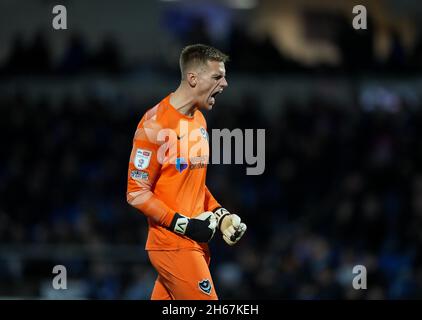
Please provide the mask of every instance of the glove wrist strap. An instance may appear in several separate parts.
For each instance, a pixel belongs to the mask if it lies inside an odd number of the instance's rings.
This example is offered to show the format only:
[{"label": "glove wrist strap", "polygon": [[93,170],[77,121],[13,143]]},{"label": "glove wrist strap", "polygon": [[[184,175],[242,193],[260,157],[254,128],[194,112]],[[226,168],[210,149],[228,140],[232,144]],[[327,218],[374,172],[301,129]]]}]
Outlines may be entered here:
[{"label": "glove wrist strap", "polygon": [[170,229],[174,232],[183,235],[186,233],[187,227],[190,219],[178,213],[177,212],[174,216],[174,217],[170,226]]},{"label": "glove wrist strap", "polygon": [[220,207],[218,207],[218,208],[213,211],[215,212],[213,212],[217,220],[217,225],[220,230],[220,228],[221,224],[224,218],[225,217],[229,215],[230,215],[230,213],[227,209]]}]

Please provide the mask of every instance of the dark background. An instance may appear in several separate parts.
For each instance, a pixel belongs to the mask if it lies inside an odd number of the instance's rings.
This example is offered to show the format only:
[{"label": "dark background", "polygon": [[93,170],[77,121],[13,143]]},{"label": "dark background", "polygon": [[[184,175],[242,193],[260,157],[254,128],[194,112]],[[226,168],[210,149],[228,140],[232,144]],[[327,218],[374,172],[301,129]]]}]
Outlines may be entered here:
[{"label": "dark background", "polygon": [[[422,25],[419,18],[422,13],[422,4],[417,1],[267,1],[263,0],[201,1],[83,1],[1,0],[0,5],[0,298],[85,299],[149,299],[156,275],[144,251],[147,229],[146,219],[126,203],[127,168],[133,134],[142,114],[177,87],[179,79],[178,56],[183,46],[198,42],[213,45],[230,55],[231,61],[226,66],[229,85],[207,117],[209,129],[266,128],[266,170],[262,176],[246,176],[246,165],[209,165],[207,185],[225,207],[241,216],[248,226],[248,231],[236,247],[227,247],[219,235],[213,240],[211,270],[220,299],[418,299],[422,297],[422,143]],[[69,289],[59,292],[51,287],[53,265],[66,265]],[[67,7],[68,30],[53,30],[51,9],[58,3]],[[368,11],[368,30],[354,30],[352,9],[355,4],[364,4]],[[368,290],[354,290],[352,267],[359,264],[365,265],[368,271]]]}]

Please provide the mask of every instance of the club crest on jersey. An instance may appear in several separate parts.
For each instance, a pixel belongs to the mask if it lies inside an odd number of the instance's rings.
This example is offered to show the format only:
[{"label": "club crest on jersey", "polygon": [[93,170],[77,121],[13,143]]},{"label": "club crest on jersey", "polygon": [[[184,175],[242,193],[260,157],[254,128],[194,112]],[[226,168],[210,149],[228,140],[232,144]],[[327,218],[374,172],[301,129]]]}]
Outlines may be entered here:
[{"label": "club crest on jersey", "polygon": [[201,134],[204,138],[205,139],[208,141],[208,134],[206,130],[202,127],[200,129]]},{"label": "club crest on jersey", "polygon": [[200,281],[199,280],[198,285],[199,289],[206,294],[210,295],[211,291],[212,288],[211,283],[208,279],[204,279]]},{"label": "club crest on jersey", "polygon": [[137,169],[143,170],[147,168],[148,168],[150,161],[152,153],[151,151],[143,149],[137,149],[136,152],[134,160],[134,164]]},{"label": "club crest on jersey", "polygon": [[181,172],[180,173],[185,170],[188,166],[187,162],[186,161],[183,157],[179,158],[176,158],[176,162],[175,164],[177,171]]}]

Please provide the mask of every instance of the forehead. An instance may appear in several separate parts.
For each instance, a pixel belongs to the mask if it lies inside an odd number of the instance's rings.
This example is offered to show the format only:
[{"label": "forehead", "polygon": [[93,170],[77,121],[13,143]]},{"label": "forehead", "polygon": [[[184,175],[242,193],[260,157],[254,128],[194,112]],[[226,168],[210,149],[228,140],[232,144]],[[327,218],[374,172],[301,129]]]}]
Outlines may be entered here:
[{"label": "forehead", "polygon": [[208,72],[213,73],[225,75],[226,69],[225,71],[225,66],[224,62],[221,62],[209,60],[207,62],[207,66]]}]

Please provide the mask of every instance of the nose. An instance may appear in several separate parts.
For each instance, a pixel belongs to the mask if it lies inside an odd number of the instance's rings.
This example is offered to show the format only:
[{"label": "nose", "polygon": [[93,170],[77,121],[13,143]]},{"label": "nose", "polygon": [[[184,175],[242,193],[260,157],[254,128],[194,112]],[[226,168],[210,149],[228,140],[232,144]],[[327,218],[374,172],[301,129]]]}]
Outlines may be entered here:
[{"label": "nose", "polygon": [[226,88],[228,85],[228,83],[225,77],[223,77],[220,85],[222,88]]}]

